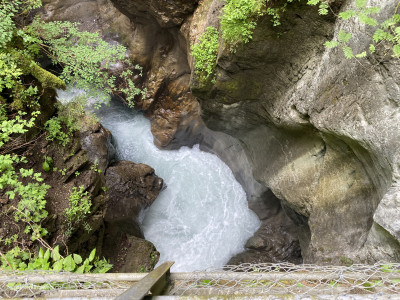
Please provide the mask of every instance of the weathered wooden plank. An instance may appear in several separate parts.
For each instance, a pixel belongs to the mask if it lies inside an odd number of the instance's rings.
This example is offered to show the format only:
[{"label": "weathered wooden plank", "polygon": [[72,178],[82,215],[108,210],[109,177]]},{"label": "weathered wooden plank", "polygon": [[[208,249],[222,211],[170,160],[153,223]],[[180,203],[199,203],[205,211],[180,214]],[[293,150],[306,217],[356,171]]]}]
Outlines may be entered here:
[{"label": "weathered wooden plank", "polygon": [[167,276],[171,267],[175,262],[165,262],[158,267],[147,275],[141,280],[135,283],[133,287],[129,289],[118,297],[115,299],[122,300],[138,300],[143,299],[151,290],[152,295],[156,295],[160,294],[165,287],[167,282]]}]

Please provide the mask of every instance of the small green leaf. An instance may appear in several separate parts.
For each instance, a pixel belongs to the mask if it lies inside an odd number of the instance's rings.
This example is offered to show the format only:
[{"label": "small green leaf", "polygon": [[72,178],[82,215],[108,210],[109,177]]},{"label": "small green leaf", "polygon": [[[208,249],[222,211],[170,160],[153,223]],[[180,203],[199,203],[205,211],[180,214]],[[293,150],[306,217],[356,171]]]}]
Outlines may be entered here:
[{"label": "small green leaf", "polygon": [[43,162],[42,167],[45,172],[49,172],[50,170],[50,164],[49,166],[48,162],[44,161],[46,162]]},{"label": "small green leaf", "polygon": [[81,256],[77,254],[73,254],[73,258],[76,264],[78,264],[82,263],[82,258]]},{"label": "small green leaf", "polygon": [[44,255],[44,261],[47,262],[50,257],[50,253],[49,249],[47,249]]},{"label": "small green leaf", "polygon": [[44,254],[42,248],[40,248],[38,255],[39,258],[43,258]]},{"label": "small green leaf", "polygon": [[53,267],[52,267],[54,271],[58,272],[62,270],[63,268],[63,261],[61,260],[57,261],[53,264]]},{"label": "small green leaf", "polygon": [[394,55],[392,56],[396,57],[400,57],[400,45],[398,44],[397,44],[393,46],[393,49]]},{"label": "small green leaf", "polygon": [[375,19],[368,16],[364,14],[360,14],[359,17],[360,22],[367,25],[374,26],[378,26],[378,21]]},{"label": "small green leaf", "polygon": [[53,250],[51,254],[54,261],[59,261],[61,257],[59,253],[59,246],[57,245]]},{"label": "small green leaf", "polygon": [[354,56],[353,52],[351,48],[347,46],[343,46],[343,49],[342,47],[345,57],[348,59],[350,59],[354,57]]},{"label": "small green leaf", "polygon": [[74,272],[80,274],[84,273],[85,266],[83,265],[78,268],[76,268],[78,269]]},{"label": "small green leaf", "polygon": [[334,40],[332,41],[328,41],[324,43],[325,47],[330,48],[334,48],[338,46],[339,44],[339,42]]},{"label": "small green leaf", "polygon": [[367,4],[367,0],[356,0],[356,7],[359,8],[365,8],[366,4]]},{"label": "small green leaf", "polygon": [[340,30],[338,36],[338,40],[341,42],[346,43],[350,40],[352,36],[351,34],[344,31],[345,30]]},{"label": "small green leaf", "polygon": [[370,44],[369,49],[369,50],[371,54],[375,52],[376,50],[375,46],[372,44]]},{"label": "small green leaf", "polygon": [[96,249],[94,248],[91,252],[88,259],[89,259],[89,262],[92,262],[93,261],[95,257]]},{"label": "small green leaf", "polygon": [[364,51],[356,55],[357,58],[363,58],[367,56],[367,55],[366,51]]},{"label": "small green leaf", "polygon": [[349,10],[339,13],[339,17],[343,19],[344,20],[350,19],[351,18],[357,16],[357,12],[353,10]]},{"label": "small green leaf", "polygon": [[72,255],[68,255],[64,260],[63,265],[65,270],[69,272],[73,272],[75,270],[76,266],[76,265],[73,258],[72,259]]}]

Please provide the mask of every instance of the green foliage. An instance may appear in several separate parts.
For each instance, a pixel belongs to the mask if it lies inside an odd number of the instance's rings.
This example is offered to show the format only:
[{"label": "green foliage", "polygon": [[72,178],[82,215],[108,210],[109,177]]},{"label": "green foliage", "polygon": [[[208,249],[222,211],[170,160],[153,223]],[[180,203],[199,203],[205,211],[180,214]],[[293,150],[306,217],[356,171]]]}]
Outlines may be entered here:
[{"label": "green foliage", "polygon": [[287,0],[279,6],[273,6],[273,0],[227,0],[223,9],[223,13],[221,17],[221,28],[222,36],[225,42],[230,48],[232,52],[234,52],[238,44],[244,44],[248,42],[252,39],[254,29],[256,27],[258,18],[264,15],[269,15],[274,26],[280,25],[280,15],[287,9],[287,5],[295,0]]},{"label": "green foliage", "polygon": [[203,33],[199,39],[199,42],[191,47],[192,53],[195,60],[195,73],[198,77],[200,82],[205,82],[211,78],[212,81],[215,81],[215,70],[218,51],[218,40],[219,34],[217,29],[213,27],[207,27],[206,31]]},{"label": "green foliage", "polygon": [[54,117],[50,119],[45,123],[45,128],[48,132],[46,139],[50,141],[57,141],[63,146],[65,146],[69,141],[69,135],[63,131],[62,123],[59,117]]},{"label": "green foliage", "polygon": [[[46,230],[40,226],[40,222],[48,215],[45,209],[46,202],[45,197],[49,186],[43,183],[40,173],[34,173],[33,169],[27,169],[21,168],[18,170],[14,169],[16,164],[26,162],[26,158],[18,156],[14,154],[0,154],[0,189],[6,190],[5,195],[11,200],[18,199],[17,207],[13,207],[15,211],[15,222],[22,221],[28,224],[28,231],[32,231],[32,239],[34,240],[46,234]],[[34,113],[33,117],[28,121],[21,118],[25,114],[21,112],[12,120],[5,119],[1,122],[0,135],[0,147],[11,140],[13,135],[25,133],[29,127],[33,127],[35,116],[39,113]]]},{"label": "green foliage", "polygon": [[74,97],[74,99],[68,103],[64,105],[60,104],[57,105],[58,111],[58,116],[52,118],[45,123],[45,128],[48,132],[46,139],[51,141],[55,141],[59,142],[64,147],[70,140],[70,138],[75,131],[82,130],[88,130],[92,126],[96,124],[98,120],[96,116],[93,114],[85,111],[85,107],[87,103],[87,97],[84,96]]},{"label": "green foliage", "polygon": [[[83,89],[98,98],[100,102],[109,99],[103,95],[112,93],[117,94],[122,92],[125,95],[128,102],[132,107],[134,97],[140,94],[144,96],[145,92],[136,87],[134,83],[131,79],[133,76],[133,70],[141,71],[140,67],[134,66],[126,55],[126,48],[121,45],[112,45],[101,39],[98,33],[83,32],[78,29],[78,24],[69,22],[59,22],[61,21],[46,23],[37,17],[29,29],[30,34],[42,41],[41,45],[49,57],[51,57],[54,64],[61,64],[64,68],[59,77],[68,84],[73,84],[77,88]],[[116,76],[108,71],[110,68],[123,65],[125,69]]]},{"label": "green foliage", "polygon": [[0,93],[6,91],[14,101],[13,108],[22,109],[24,105],[31,105],[36,103],[35,97],[31,97],[39,93],[36,87],[22,85],[21,76],[30,74],[37,78],[44,86],[61,88],[66,86],[59,78],[43,69],[35,63],[34,58],[39,54],[40,48],[40,41],[27,30],[22,29],[17,26],[13,18],[19,15],[26,13],[31,9],[41,7],[41,1],[35,0],[3,0],[0,4]]},{"label": "green foliage", "polygon": [[[31,26],[22,27],[14,21],[21,18],[30,10],[41,7],[41,0],[1,0],[0,5],[0,189],[7,203],[7,207],[14,213],[14,219],[10,219],[18,229],[21,225],[25,228],[22,233],[0,238],[3,249],[9,249],[14,244],[23,246],[24,250],[15,247],[4,254],[0,252],[1,269],[16,270],[63,270],[75,272],[105,272],[111,268],[107,261],[96,259],[94,250],[86,261],[75,253],[64,258],[58,253],[58,247],[52,249],[43,238],[47,234],[47,230],[41,226],[49,213],[45,210],[47,190],[51,187],[44,183],[41,174],[29,168],[20,167],[27,162],[26,158],[12,153],[26,142],[23,137],[34,125],[40,109],[38,99],[44,88],[65,88],[64,79],[69,83],[74,83],[79,87],[89,87],[126,96],[132,103],[134,96],[145,93],[136,88],[130,78],[142,71],[139,67],[133,66],[125,56],[126,49],[119,46],[111,46],[100,39],[98,35],[77,31],[77,24],[65,23],[54,23],[46,24],[37,19]],[[58,140],[64,145],[72,132],[82,127],[83,122],[90,123],[83,115],[83,104],[76,102],[65,108],[59,108],[58,116],[45,123],[49,132],[47,139]],[[66,211],[67,217],[72,226],[81,221],[90,210],[91,202],[85,191],[74,189],[69,200],[71,205]],[[39,55],[43,51],[52,57],[53,62],[64,67],[61,78],[45,70],[35,62]],[[36,256],[24,251],[29,247],[34,248],[37,243],[26,242],[26,234],[46,248],[46,253],[41,250]],[[110,74],[105,70],[120,62],[123,64],[122,71],[117,71],[115,76]],[[45,172],[51,170],[52,158],[45,156],[42,166]],[[27,75],[33,76],[36,80],[27,82]]]},{"label": "green foliage", "polygon": [[319,6],[318,11],[320,15],[326,15],[328,14],[328,10],[329,6],[326,0],[308,0],[307,4],[309,5],[313,5],[313,6],[317,5]]},{"label": "green foliage", "polygon": [[[84,186],[79,186],[79,190],[74,186],[69,198],[69,208],[66,209],[65,212],[67,223],[67,230],[66,235],[69,236],[76,225],[83,221],[86,215],[90,213],[90,210],[92,203],[87,191],[84,191]],[[85,227],[87,231],[90,231],[90,227],[85,223]]]},{"label": "green foliage", "polygon": [[[26,162],[25,158],[21,158],[15,155],[8,154],[4,155],[0,155],[0,189],[4,189],[7,190],[5,194],[11,200],[17,198],[18,202],[17,207],[13,207],[15,211],[15,221],[17,222],[22,221],[27,223],[26,233],[31,232],[33,241],[44,235],[48,232],[39,224],[48,214],[45,208],[46,201],[45,198],[47,190],[51,187],[43,183],[40,173],[34,173],[33,169],[27,169],[21,168],[17,172],[14,167],[14,164],[22,162]],[[29,179],[29,181],[23,180],[24,178]]]},{"label": "green foliage", "polygon": [[52,162],[53,164],[53,159],[51,157],[45,156],[44,157],[44,161],[42,165],[42,167],[45,172],[49,172],[51,170]]},{"label": "green foliage", "polygon": [[[377,28],[372,38],[374,42],[369,45],[368,52],[371,54],[375,53],[378,46],[382,44],[390,45],[392,52],[392,56],[396,57],[400,57],[400,15],[396,13],[391,17],[380,24],[373,16],[381,11],[381,7],[367,7],[367,0],[355,0],[355,5],[354,9],[350,9],[339,13],[339,18],[346,20],[353,19],[358,19],[361,24]],[[348,44],[353,36],[349,33],[342,30],[338,33],[337,40],[330,41],[325,43],[325,46],[329,48],[341,47],[347,60],[355,57],[358,58],[363,58],[367,56],[367,50],[361,52],[357,54],[353,54],[353,49]],[[312,0],[313,4],[321,3],[326,0]]]},{"label": "green foliage", "polygon": [[33,256],[30,252],[23,251],[17,246],[0,257],[0,270],[18,270],[23,271],[27,270],[31,271],[36,270],[50,270],[58,272],[63,271],[78,273],[104,273],[111,269],[112,265],[109,264],[104,258],[102,259],[95,257],[96,249],[93,249],[88,258],[87,257],[84,261],[81,256],[77,254],[71,254],[65,257],[65,258],[60,255],[58,245],[53,249],[47,249],[43,251],[42,247],[37,254]]},{"label": "green foliage", "polygon": [[220,22],[221,26],[222,36],[227,45],[230,46],[231,50],[234,50],[236,45],[240,43],[246,43],[252,39],[252,34],[256,26],[256,22],[258,17],[264,14],[262,9],[264,5],[264,1],[260,0],[227,0],[223,10],[223,14]]}]

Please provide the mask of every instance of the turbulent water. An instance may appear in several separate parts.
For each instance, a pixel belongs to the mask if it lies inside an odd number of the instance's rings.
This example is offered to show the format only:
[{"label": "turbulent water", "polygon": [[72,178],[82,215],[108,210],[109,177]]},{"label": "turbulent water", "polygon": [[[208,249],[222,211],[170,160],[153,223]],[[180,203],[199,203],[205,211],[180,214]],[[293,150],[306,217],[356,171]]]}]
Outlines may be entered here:
[{"label": "turbulent water", "polygon": [[154,145],[150,129],[150,122],[140,114],[131,111],[117,102],[113,101],[110,106],[101,108],[97,113],[103,125],[112,132],[119,159],[128,160],[138,163],[145,163],[154,168],[157,175],[164,179],[167,187],[144,214],[141,224],[146,239],[152,242],[161,254],[160,263],[164,261],[175,261],[172,271],[190,271],[222,266],[234,255],[244,250],[243,246],[247,240],[255,232],[259,225],[259,221],[255,214],[248,209],[245,193],[240,185],[235,179],[231,171],[217,156],[200,151],[198,146],[191,148],[183,147],[179,150],[170,151],[157,149]]}]

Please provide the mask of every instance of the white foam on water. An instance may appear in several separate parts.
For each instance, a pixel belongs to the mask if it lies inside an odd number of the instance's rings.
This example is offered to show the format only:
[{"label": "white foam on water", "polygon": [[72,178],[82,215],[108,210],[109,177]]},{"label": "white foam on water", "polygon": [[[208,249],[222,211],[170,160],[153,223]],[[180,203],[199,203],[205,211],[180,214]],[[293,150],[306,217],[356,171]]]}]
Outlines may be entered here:
[{"label": "white foam on water", "polygon": [[149,121],[141,114],[134,112],[117,102],[111,102],[110,106],[101,108],[97,113],[103,125],[111,131],[116,146],[119,159],[148,164],[155,169],[156,174],[162,178],[167,186],[161,193],[145,214],[141,224],[145,238],[153,243],[161,254],[159,263],[166,261],[176,261],[171,271],[190,271],[223,266],[234,255],[243,251],[245,243],[259,227],[260,222],[255,214],[248,209],[246,195],[240,184],[236,181],[230,169],[215,155],[200,151],[198,146],[191,148],[183,147],[178,150],[160,150],[154,146]]}]

